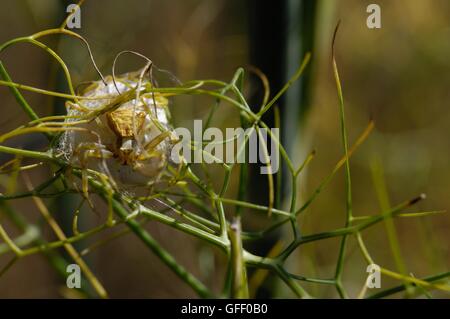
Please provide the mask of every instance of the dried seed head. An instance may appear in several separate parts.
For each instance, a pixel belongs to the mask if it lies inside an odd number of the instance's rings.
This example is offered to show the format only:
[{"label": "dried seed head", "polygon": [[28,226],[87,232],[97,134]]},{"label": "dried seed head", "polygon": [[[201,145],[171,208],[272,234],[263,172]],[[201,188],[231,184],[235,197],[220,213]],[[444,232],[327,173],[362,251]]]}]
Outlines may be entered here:
[{"label": "dried seed head", "polygon": [[58,148],[71,163],[78,166],[103,172],[114,180],[115,184],[127,191],[137,187],[144,187],[155,183],[163,170],[167,165],[174,135],[169,123],[168,100],[159,93],[146,93],[144,88],[151,88],[151,82],[147,79],[138,80],[140,72],[135,72],[116,77],[114,82],[111,76],[105,77],[106,85],[102,81],[95,82],[83,91],[82,95],[91,99],[80,99],[79,103],[67,102],[67,125],[84,128],[86,130],[69,130],[62,136]]}]

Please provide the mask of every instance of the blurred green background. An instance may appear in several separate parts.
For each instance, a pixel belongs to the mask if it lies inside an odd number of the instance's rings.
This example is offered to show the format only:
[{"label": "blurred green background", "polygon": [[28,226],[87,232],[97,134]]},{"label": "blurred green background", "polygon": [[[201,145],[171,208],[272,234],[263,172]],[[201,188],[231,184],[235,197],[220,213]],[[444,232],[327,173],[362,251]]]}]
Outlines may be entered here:
[{"label": "blurred green background", "polygon": [[[450,2],[445,0],[399,0],[395,1],[321,0],[316,6],[309,94],[298,130],[289,136],[296,163],[301,163],[307,153],[314,148],[318,153],[300,180],[299,199],[305,199],[329,173],[342,155],[337,97],[331,66],[331,37],[337,21],[341,20],[336,49],[346,105],[348,130],[351,145],[372,117],[375,122],[375,130],[365,144],[356,152],[351,161],[355,215],[370,215],[380,212],[370,167],[377,163],[382,166],[392,205],[426,192],[427,199],[418,205],[418,210],[448,210],[450,206]],[[151,0],[147,1],[87,0],[81,10],[81,29],[77,31],[89,41],[97,63],[104,74],[110,74],[113,58],[121,50],[134,50],[149,56],[158,67],[171,71],[181,81],[205,78],[212,78],[229,81],[237,67],[250,65],[249,16],[254,7],[243,1],[208,0]],[[195,297],[194,293],[166,268],[134,236],[126,236],[108,244],[89,255],[88,261],[112,297],[134,298],[175,297]],[[450,220],[447,213],[429,217],[395,219],[403,258],[410,273],[419,277],[449,270],[450,261],[449,240]],[[222,254],[185,235],[155,223],[149,223],[148,227],[153,236],[185,266],[216,291],[220,291],[225,266]],[[60,25],[65,15],[65,1],[0,0],[0,42]],[[20,297],[39,298],[67,296],[63,282],[54,273],[42,256],[31,256],[21,260],[0,279],[0,298]],[[14,81],[42,88],[63,89],[59,75],[47,55],[28,45],[14,46],[1,56]],[[304,234],[343,227],[345,208],[344,174],[341,170],[329,186],[299,220]],[[333,276],[339,241],[331,239],[302,246],[288,269],[293,273],[327,278]],[[69,66],[75,84],[98,78],[82,45],[73,40],[52,38],[46,41],[60,53]],[[211,104],[210,100],[197,97],[184,97],[173,100],[171,108],[176,126],[191,126],[193,119],[204,115]],[[363,234],[375,262],[390,269],[396,270],[383,223]],[[352,295],[358,294],[366,275],[365,264],[352,238],[349,245],[343,280]],[[0,86],[1,116],[1,132],[7,132],[28,120],[8,90]],[[47,97],[23,93],[41,116],[51,114],[56,106],[61,113],[61,103]],[[382,29],[371,30],[366,27],[366,6],[374,1],[382,7]],[[222,127],[239,124],[236,112],[223,107],[214,124]],[[13,205],[31,220],[36,220],[38,213],[30,200],[19,200]],[[142,67],[142,61],[133,56],[119,60],[117,74]],[[336,297],[335,289],[325,286],[305,285],[312,294],[325,297]],[[19,139],[13,142],[28,148],[37,147],[45,140]],[[269,37],[262,55],[269,55],[280,50]],[[285,294],[283,285],[274,284],[275,296]],[[395,284],[383,276],[383,287]],[[52,211],[56,215],[70,214],[70,211]],[[0,256],[0,266],[9,260],[4,256]],[[99,220],[94,214],[86,222]],[[287,71],[292,75],[296,68]]]}]

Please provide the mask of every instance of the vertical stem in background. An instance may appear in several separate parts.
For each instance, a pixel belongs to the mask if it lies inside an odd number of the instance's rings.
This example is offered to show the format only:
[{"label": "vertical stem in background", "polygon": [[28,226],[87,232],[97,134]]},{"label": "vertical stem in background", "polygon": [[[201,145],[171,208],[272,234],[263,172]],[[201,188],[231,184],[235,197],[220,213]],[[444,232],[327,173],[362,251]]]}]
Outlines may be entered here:
[{"label": "vertical stem in background", "polygon": [[[317,1],[305,0],[284,0],[268,2],[255,0],[248,0],[249,24],[250,63],[258,68],[266,75],[270,82],[270,90],[277,93],[289,79],[298,67],[299,62],[306,52],[312,51],[313,46]],[[292,158],[302,146],[296,138],[307,111],[310,92],[310,78],[311,68],[309,68],[301,78],[293,84],[286,93],[278,101],[281,132],[280,142],[286,147],[287,154]],[[255,165],[250,165],[248,180],[252,183],[249,194],[251,201],[263,205],[267,205],[268,182],[264,175],[259,174],[259,167]],[[273,208],[279,208],[292,190],[291,185],[291,177],[283,162],[276,177],[275,196],[277,205]],[[266,255],[282,235],[280,230],[257,242],[252,250],[261,255]],[[263,116],[263,121],[270,127],[276,127],[274,107]],[[258,294],[257,297],[273,297],[273,286]],[[253,110],[258,112],[260,97],[256,96],[251,104]]]},{"label": "vertical stem in background", "polygon": [[[383,169],[379,158],[376,156],[371,165],[372,176],[380,206],[382,213],[386,213],[391,210],[391,206],[390,201],[385,182]],[[399,243],[395,226],[394,221],[391,217],[384,219],[389,242],[391,247],[391,250],[396,266],[398,272],[405,276],[407,275],[407,270],[401,254],[400,244]],[[405,286],[407,295],[411,293],[411,287],[405,280]]]},{"label": "vertical stem in background", "polygon": [[243,256],[243,251],[241,235],[241,224],[240,217],[236,216],[232,222],[229,228],[228,234],[230,241],[231,246],[230,255],[232,283],[231,292],[231,298],[249,298],[248,285],[245,262]]},{"label": "vertical stem in background", "polygon": [[[38,116],[26,101],[22,95],[17,88],[11,86],[9,88],[14,96],[16,100],[30,118],[32,120],[36,120],[39,118]],[[6,81],[11,82],[13,81],[7,72],[1,61],[0,62],[0,78],[2,78]]]},{"label": "vertical stem in background", "polygon": [[[300,1],[296,0],[287,0],[286,15],[286,32],[285,55],[283,83],[285,84],[299,66],[299,61],[308,52],[313,52],[315,29],[315,20],[317,1],[304,0]],[[308,111],[311,92],[311,67],[309,67],[299,79],[289,89],[284,95],[285,102],[281,109],[281,119],[282,135],[284,139],[284,145],[288,154],[292,157],[296,149],[301,148],[298,144],[295,137],[304,124],[306,112]],[[290,187],[287,182],[285,187]]]},{"label": "vertical stem in background", "polygon": [[[352,211],[352,197],[351,180],[349,159],[348,142],[347,131],[345,121],[345,112],[344,101],[341,83],[335,56],[335,42],[340,22],[339,22],[335,29],[332,41],[332,66],[338,95],[341,127],[341,132],[342,142],[344,150],[345,162],[346,199],[346,212],[345,227],[349,227],[351,225],[353,216]],[[347,234],[342,237],[340,245],[336,269],[335,273],[336,287],[341,298],[347,298],[348,296],[342,284],[342,274],[345,257],[345,253],[348,236]]]}]

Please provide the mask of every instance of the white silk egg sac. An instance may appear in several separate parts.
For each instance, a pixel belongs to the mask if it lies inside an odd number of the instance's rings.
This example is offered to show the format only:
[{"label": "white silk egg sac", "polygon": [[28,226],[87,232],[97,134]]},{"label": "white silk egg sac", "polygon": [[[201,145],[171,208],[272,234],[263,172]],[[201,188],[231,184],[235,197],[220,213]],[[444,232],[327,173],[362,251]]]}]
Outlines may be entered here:
[{"label": "white silk egg sac", "polygon": [[139,82],[139,71],[115,77],[115,82],[111,76],[105,78],[106,85],[101,81],[95,82],[85,89],[81,96],[89,99],[80,99],[74,102],[66,101],[67,112],[66,125],[68,130],[63,134],[59,142],[58,151],[72,164],[84,169],[91,169],[103,173],[113,180],[118,187],[126,190],[153,185],[159,178],[169,161],[171,148],[176,137],[169,123],[170,114],[168,108],[168,101],[165,97],[158,93],[145,92],[145,88],[152,87],[151,82],[144,78]]}]

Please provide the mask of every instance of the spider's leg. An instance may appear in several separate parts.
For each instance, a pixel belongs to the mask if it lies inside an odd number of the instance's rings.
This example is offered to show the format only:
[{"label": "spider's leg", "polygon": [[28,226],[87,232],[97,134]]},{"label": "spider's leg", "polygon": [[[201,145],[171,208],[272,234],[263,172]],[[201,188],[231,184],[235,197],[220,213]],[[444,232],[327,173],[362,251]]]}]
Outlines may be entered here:
[{"label": "spider's leg", "polygon": [[85,198],[83,198],[77,207],[77,208],[75,211],[74,216],[72,222],[72,231],[74,235],[78,235],[79,234],[78,225],[78,218],[81,208],[83,205],[85,201]]},{"label": "spider's leg", "polygon": [[93,208],[94,206],[92,202],[89,197],[88,177],[88,176],[86,167],[85,169],[84,167],[82,170],[82,192],[83,196],[87,201],[90,207]]},{"label": "spider's leg", "polygon": [[140,211],[139,207],[138,209],[137,207],[136,209],[132,211],[129,215],[126,216],[125,221],[129,221],[129,220],[133,219],[139,215]]},{"label": "spider's leg", "polygon": [[145,145],[144,146],[144,150],[148,153],[152,153],[152,150],[155,148],[167,138],[171,135],[171,132],[169,131],[166,131],[162,132],[155,137]]},{"label": "spider's leg", "polygon": [[108,209],[107,218],[106,224],[109,226],[113,226],[115,223],[113,216],[113,204],[112,206],[113,199],[114,189],[110,184],[108,181],[107,176],[103,174],[100,174],[99,176],[105,186],[105,187],[107,194]]},{"label": "spider's leg", "polygon": [[81,166],[82,184],[82,192],[84,197],[87,201],[92,209],[95,207],[89,197],[88,174],[88,161],[91,159],[100,159],[102,160],[109,157],[112,157],[112,153],[105,149],[103,145],[98,143],[86,142],[81,142],[77,147],[76,152],[80,153],[79,160]]}]

